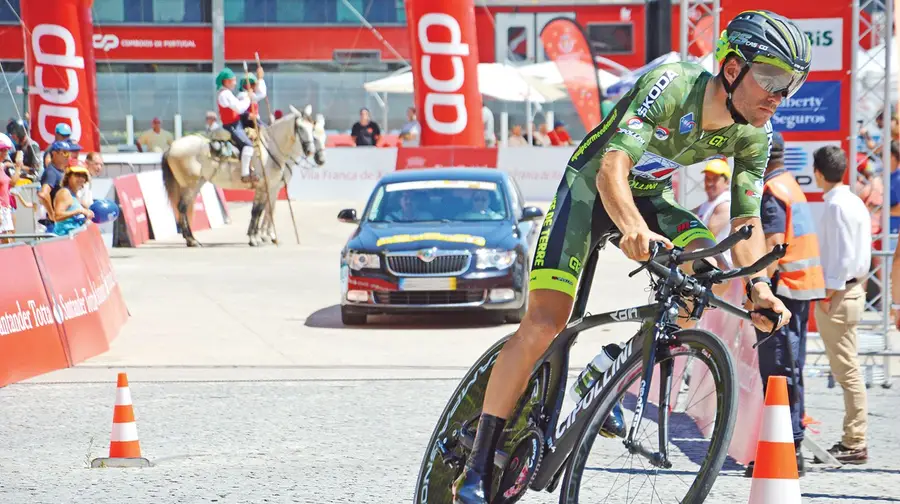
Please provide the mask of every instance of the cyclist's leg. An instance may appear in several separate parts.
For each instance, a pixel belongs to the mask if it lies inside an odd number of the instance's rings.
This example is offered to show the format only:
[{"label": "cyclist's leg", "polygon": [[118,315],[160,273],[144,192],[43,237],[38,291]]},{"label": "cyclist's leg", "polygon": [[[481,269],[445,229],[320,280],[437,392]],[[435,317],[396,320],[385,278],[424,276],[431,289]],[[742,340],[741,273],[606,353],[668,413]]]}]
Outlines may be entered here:
[{"label": "cyclist's leg", "polygon": [[594,179],[568,167],[546,216],[540,233],[530,276],[528,308],[520,326],[500,351],[490,377],[472,451],[467,462],[466,470],[455,486],[455,493],[466,502],[480,502],[477,498],[470,500],[468,496],[488,492],[495,449],[504,425],[525,388],[533,366],[567,322],[572,308],[579,276],[591,245],[600,236],[593,231],[613,224],[600,208]]}]

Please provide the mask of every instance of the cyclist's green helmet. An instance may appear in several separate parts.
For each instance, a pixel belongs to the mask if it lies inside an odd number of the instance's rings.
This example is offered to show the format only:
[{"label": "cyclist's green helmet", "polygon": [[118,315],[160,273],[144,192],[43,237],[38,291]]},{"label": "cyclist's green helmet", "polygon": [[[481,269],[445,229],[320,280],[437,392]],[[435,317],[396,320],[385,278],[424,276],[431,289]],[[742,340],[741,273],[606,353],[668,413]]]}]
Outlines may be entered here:
[{"label": "cyclist's green helmet", "polygon": [[235,79],[236,77],[233,71],[229,68],[226,68],[219,72],[216,78],[216,85],[217,89],[223,87],[223,81],[230,79]]},{"label": "cyclist's green helmet", "polygon": [[718,40],[715,55],[717,61],[722,62],[730,55],[735,54],[744,61],[744,67],[733,83],[727,82],[723,76],[722,81],[728,95],[727,104],[736,122],[746,124],[745,120],[734,110],[731,99],[734,91],[747,72],[757,64],[753,77],[763,88],[772,93],[780,93],[786,97],[792,96],[806,80],[810,69],[812,49],[809,37],[790,20],[785,17],[770,11],[760,10],[749,10],[738,14],[728,25]]},{"label": "cyclist's green helmet", "polygon": [[[239,84],[239,88],[240,90],[244,90],[248,85],[248,77],[244,77],[240,80]],[[249,74],[249,84],[251,87],[256,84],[257,80],[256,76],[252,74]]]}]

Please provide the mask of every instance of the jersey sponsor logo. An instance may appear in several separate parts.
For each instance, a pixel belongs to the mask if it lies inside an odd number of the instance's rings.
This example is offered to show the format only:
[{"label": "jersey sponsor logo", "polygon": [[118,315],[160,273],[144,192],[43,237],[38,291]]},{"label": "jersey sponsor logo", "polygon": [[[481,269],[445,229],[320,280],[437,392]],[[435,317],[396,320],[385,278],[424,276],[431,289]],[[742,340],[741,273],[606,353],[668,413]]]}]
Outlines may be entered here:
[{"label": "jersey sponsor logo", "polygon": [[649,152],[645,152],[637,163],[632,169],[632,174],[636,177],[647,180],[654,181],[659,181],[664,180],[670,177],[674,171],[681,167],[681,165],[671,160]]},{"label": "jersey sponsor logo", "polygon": [[568,264],[570,269],[574,273],[577,275],[579,271],[580,271],[582,267],[582,263],[581,262],[578,258],[573,256],[574,257],[571,257]]},{"label": "jersey sponsor logo", "polygon": [[670,132],[668,129],[660,126],[656,129],[654,134],[657,139],[660,140],[665,140],[669,138]]},{"label": "jersey sponsor logo", "polygon": [[614,109],[611,115],[606,120],[601,128],[590,136],[582,141],[582,142],[570,159],[570,162],[575,162],[585,151],[592,144],[597,140],[608,130],[610,126],[616,122],[618,111]]},{"label": "jersey sponsor logo", "polygon": [[631,131],[627,129],[621,128],[617,128],[617,132],[627,135],[635,139],[640,145],[644,145],[645,143],[644,139],[638,134]]},{"label": "jersey sponsor logo", "polygon": [[700,226],[700,222],[696,220],[692,220],[690,221],[686,221],[678,224],[676,228],[677,232],[681,233]]},{"label": "jersey sponsor logo", "polygon": [[659,182],[651,182],[640,180],[636,178],[632,178],[629,182],[629,185],[631,189],[639,191],[648,191],[656,189],[659,185]]},{"label": "jersey sponsor logo", "polygon": [[643,117],[646,117],[651,107],[663,92],[674,80],[678,75],[677,73],[671,70],[666,70],[653,86],[648,93],[637,110],[637,114]]},{"label": "jersey sponsor logo", "polygon": [[643,127],[643,122],[640,118],[636,117],[631,117],[627,122],[628,129],[629,128],[635,130],[639,130]]},{"label": "jersey sponsor logo", "polygon": [[691,112],[681,117],[679,124],[679,133],[685,134],[691,131],[694,127],[696,123],[693,118],[693,113]]},{"label": "jersey sponsor logo", "polygon": [[721,135],[715,135],[709,140],[708,144],[711,146],[720,148],[724,146],[728,139],[728,137]]}]

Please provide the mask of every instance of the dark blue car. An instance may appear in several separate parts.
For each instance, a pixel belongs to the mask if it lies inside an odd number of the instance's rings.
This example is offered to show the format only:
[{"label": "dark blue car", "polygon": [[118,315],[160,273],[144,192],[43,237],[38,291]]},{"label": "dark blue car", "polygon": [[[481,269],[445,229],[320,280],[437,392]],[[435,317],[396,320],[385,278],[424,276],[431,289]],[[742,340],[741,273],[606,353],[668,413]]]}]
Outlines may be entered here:
[{"label": "dark blue car", "polygon": [[500,170],[472,168],[442,168],[398,171],[383,177],[375,187],[363,212],[358,216],[355,209],[343,209],[337,216],[341,222],[358,224],[341,254],[341,314],[344,325],[365,324],[367,314],[456,310],[494,311],[507,322],[519,323],[525,312],[531,249],[540,227],[543,211],[537,207],[525,205],[520,190],[513,179]]}]

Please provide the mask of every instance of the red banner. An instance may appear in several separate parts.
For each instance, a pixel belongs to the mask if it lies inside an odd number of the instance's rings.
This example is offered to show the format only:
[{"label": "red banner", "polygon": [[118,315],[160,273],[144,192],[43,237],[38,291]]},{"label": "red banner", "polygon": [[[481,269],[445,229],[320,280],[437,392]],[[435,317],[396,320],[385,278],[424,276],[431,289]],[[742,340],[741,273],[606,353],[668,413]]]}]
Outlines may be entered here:
[{"label": "red banner", "polygon": [[550,60],[555,62],[569,92],[572,101],[586,130],[591,131],[601,120],[599,77],[590,46],[580,25],[574,20],[567,18],[557,18],[546,24],[540,35],[543,47]]},{"label": "red banner", "polygon": [[200,195],[199,191],[195,199],[192,217],[190,225],[192,231],[200,231],[210,229],[211,226],[209,220],[201,194]]},{"label": "red banner", "polygon": [[69,362],[60,338],[59,328],[54,317],[31,247],[23,245],[0,248],[0,264],[4,264],[3,273],[4,288],[0,290],[0,387],[68,366]]},{"label": "red banner", "polygon": [[87,269],[89,278],[97,285],[102,284],[106,294],[105,301],[99,305],[99,312],[105,328],[108,341],[112,341],[130,316],[115,275],[99,226],[90,225],[86,230],[75,237]]},{"label": "red banner", "polygon": [[498,148],[454,147],[411,147],[398,149],[395,170],[426,168],[453,167],[481,167],[496,168],[498,163]]},{"label": "red banner", "polygon": [[131,174],[117,177],[113,181],[116,189],[121,215],[124,220],[131,247],[136,247],[147,241],[150,237],[148,216],[136,174]]},{"label": "red banner", "polygon": [[86,149],[99,151],[99,138],[96,133],[97,117],[91,115],[97,110],[90,105],[96,98],[93,88],[95,69],[88,54],[92,47],[83,45],[92,32],[91,27],[84,25],[82,13],[92,5],[92,0],[30,0],[21,4],[21,15],[24,28],[26,72],[30,82],[29,106],[32,118],[32,136],[44,150],[54,139],[54,127],[61,122],[69,123],[72,129],[72,138],[77,141]]},{"label": "red banner", "polygon": [[479,91],[477,74],[478,54],[474,8],[474,0],[456,0],[452,2],[438,2],[423,0],[408,0],[406,4],[416,105],[421,127],[420,146],[433,146],[465,145],[479,147],[485,146],[482,114],[483,102]]},{"label": "red banner", "polygon": [[[96,28],[93,33],[92,44],[99,60],[151,60],[159,62],[164,61],[210,61],[213,57],[211,28],[199,26],[108,26],[104,25]],[[252,52],[250,57],[244,59],[253,59]]]}]

